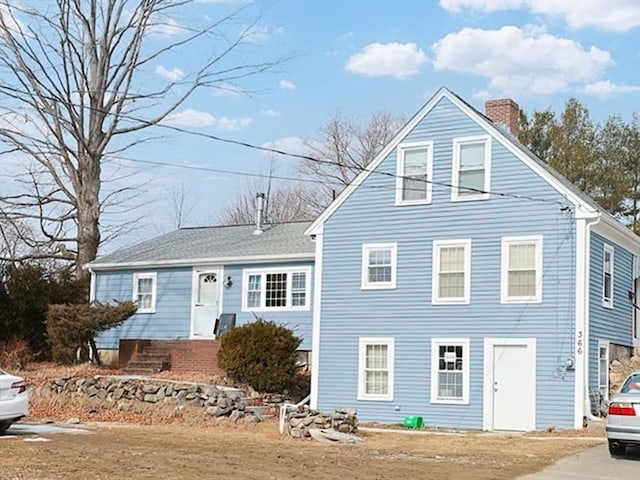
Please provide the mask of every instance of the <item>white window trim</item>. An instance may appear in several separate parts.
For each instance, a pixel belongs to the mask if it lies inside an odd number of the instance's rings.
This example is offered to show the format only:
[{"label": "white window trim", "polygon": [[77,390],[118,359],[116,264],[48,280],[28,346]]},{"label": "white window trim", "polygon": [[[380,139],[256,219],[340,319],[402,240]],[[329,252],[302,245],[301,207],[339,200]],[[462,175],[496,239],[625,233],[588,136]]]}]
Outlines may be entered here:
[{"label": "white window trim", "polygon": [[489,192],[491,188],[490,184],[491,176],[491,136],[474,136],[470,137],[455,138],[453,141],[453,155],[452,178],[451,184],[455,187],[451,189],[451,201],[466,201],[485,200],[490,198],[490,193],[480,193],[464,195],[460,196],[459,183],[460,155],[461,146],[468,144],[475,144],[484,143],[485,147],[484,180],[484,191]]},{"label": "white window trim", "polygon": [[138,308],[136,313],[156,313],[157,273],[153,272],[151,273],[133,273],[133,301],[137,304],[138,299],[138,295],[139,279],[152,279],[152,289],[151,296],[152,294],[151,308]]},{"label": "white window trim", "polygon": [[[536,236],[502,237],[501,260],[501,304],[542,303],[543,273],[543,235]],[[533,296],[508,297],[508,261],[509,245],[519,243],[536,243],[536,257],[535,261],[536,269],[536,294]]]},{"label": "white window trim", "polygon": [[[615,269],[614,260],[614,247],[608,244],[604,244],[603,248],[602,267],[602,303],[603,307],[608,308],[614,308],[614,273]],[[607,252],[610,254],[610,262],[611,292],[611,297],[607,298],[605,295],[605,284],[604,280],[605,274],[605,256]]]},{"label": "white window trim", "polygon": [[[359,337],[359,351],[358,374],[358,400],[383,401],[393,401],[394,389],[394,359],[395,355],[394,348],[394,337]],[[389,372],[388,379],[388,395],[378,395],[366,394],[366,375],[364,374],[366,357],[366,345],[386,345],[388,349],[388,354],[387,363]]]},{"label": "white window trim", "polygon": [[[397,243],[384,243],[362,244],[361,290],[368,290],[396,289],[397,265]],[[391,280],[388,282],[368,282],[369,252],[372,250],[383,250],[387,249],[391,250]]]},{"label": "white window trim", "polygon": [[[395,205],[413,205],[430,204],[432,196],[433,164],[433,141],[416,142],[404,143],[398,145],[396,151],[396,192]],[[416,148],[427,147],[427,170],[426,195],[424,199],[414,200],[402,200],[403,188],[404,162],[404,151],[408,149]]]},{"label": "white window trim", "polygon": [[[470,304],[470,289],[471,267],[471,239],[462,239],[458,240],[433,240],[433,247],[432,276],[432,304],[437,305],[445,305],[466,304]],[[460,246],[464,247],[464,296],[456,298],[441,298],[438,296],[439,288],[439,280],[440,250],[444,247],[458,247]]]},{"label": "white window trim", "polygon": [[[280,268],[276,267],[253,269],[243,269],[242,282],[242,312],[256,312],[265,311],[269,312],[280,311],[309,311],[311,308],[311,267],[306,266],[302,267],[286,267]],[[266,307],[266,274],[271,273],[287,273],[286,307]],[[305,306],[293,306],[291,301],[292,295],[291,289],[292,273],[305,273]],[[260,307],[248,307],[248,280],[250,275],[262,275],[261,284],[261,303]]]},{"label": "white window trim", "polygon": [[[470,378],[470,338],[432,338],[431,347],[431,397],[430,402],[436,404],[451,404],[464,405],[469,404]],[[438,398],[438,391],[439,354],[438,350],[439,346],[445,346],[462,346],[463,350],[463,390],[461,399],[445,398]]]},{"label": "white window trim", "polygon": [[609,388],[611,380],[610,379],[610,342],[602,340],[599,340],[598,345],[598,372],[597,381],[598,391],[600,391],[600,373],[601,375],[600,366],[600,348],[606,348],[606,361],[609,368],[606,373],[607,383],[604,394],[604,398],[607,402],[609,399]]}]

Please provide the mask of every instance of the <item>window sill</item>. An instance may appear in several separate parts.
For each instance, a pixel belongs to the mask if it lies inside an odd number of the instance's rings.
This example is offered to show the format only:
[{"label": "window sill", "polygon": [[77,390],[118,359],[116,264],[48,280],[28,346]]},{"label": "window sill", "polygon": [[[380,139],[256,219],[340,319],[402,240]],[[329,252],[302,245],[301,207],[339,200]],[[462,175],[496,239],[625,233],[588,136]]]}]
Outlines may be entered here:
[{"label": "window sill", "polygon": [[273,307],[271,308],[267,307],[261,308],[263,307],[255,308],[242,308],[242,312],[290,312],[311,311],[309,306],[304,307]]},{"label": "window sill", "polygon": [[392,290],[396,289],[396,285],[394,284],[384,284],[382,285],[361,285],[361,290]]},{"label": "window sill", "polygon": [[152,314],[156,313],[156,310],[154,309],[138,309],[136,312],[136,314]]},{"label": "window sill", "polygon": [[358,395],[357,400],[360,401],[367,401],[388,402],[392,402],[393,400],[393,396],[384,396],[386,397],[378,396],[368,396]]},{"label": "window sill", "polygon": [[462,398],[464,399],[431,399],[430,403],[433,404],[441,404],[460,405],[468,405],[470,400]]},{"label": "window sill", "polygon": [[481,201],[489,200],[491,195],[482,195],[465,196],[459,197],[461,196],[452,197],[451,200],[453,202],[460,202]]},{"label": "window sill", "polygon": [[396,200],[395,205],[396,206],[403,206],[422,205],[426,205],[431,204],[431,200],[429,199],[427,200],[407,201],[400,201]]},{"label": "window sill", "polygon": [[602,305],[602,307],[610,310],[613,310],[614,308],[613,302],[607,303],[608,302],[603,302]]},{"label": "window sill", "polygon": [[431,303],[435,306],[441,306],[462,305],[469,305],[470,303],[470,299],[465,298],[463,299],[433,299]]}]

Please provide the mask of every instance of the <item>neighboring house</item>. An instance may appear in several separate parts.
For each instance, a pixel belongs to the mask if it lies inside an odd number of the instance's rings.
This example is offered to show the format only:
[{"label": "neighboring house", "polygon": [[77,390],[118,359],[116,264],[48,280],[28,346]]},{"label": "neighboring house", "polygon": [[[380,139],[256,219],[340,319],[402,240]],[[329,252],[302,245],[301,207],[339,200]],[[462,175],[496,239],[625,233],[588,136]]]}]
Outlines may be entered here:
[{"label": "neighboring house", "polygon": [[[179,356],[192,355],[192,369],[197,370],[212,364],[202,358],[214,359],[217,346],[215,331],[216,321],[224,314],[235,314],[235,325],[241,325],[261,317],[287,326],[303,339],[300,349],[307,352],[311,347],[313,262],[314,258],[314,242],[303,233],[311,222],[301,222],[260,226],[252,225],[184,228],[99,258],[87,265],[91,275],[91,299],[102,302],[132,300],[138,303],[138,311],[121,326],[102,333],[96,340],[102,359],[115,364],[119,354],[121,366],[130,358],[135,345],[145,345],[152,341],[165,340]],[[118,351],[124,344],[126,352]]]},{"label": "neighboring house", "polygon": [[422,415],[425,425],[493,430],[529,430],[549,427],[580,428],[591,413],[590,396],[607,395],[609,363],[613,356],[625,356],[640,343],[640,329],[634,306],[638,300],[640,239],[517,142],[518,107],[512,100],[487,101],[487,117],[444,87],[413,117],[376,158],[305,232],[315,238],[315,293],[313,323],[312,407],[328,411],[337,406],[356,407],[360,421],[400,422],[407,415]]}]

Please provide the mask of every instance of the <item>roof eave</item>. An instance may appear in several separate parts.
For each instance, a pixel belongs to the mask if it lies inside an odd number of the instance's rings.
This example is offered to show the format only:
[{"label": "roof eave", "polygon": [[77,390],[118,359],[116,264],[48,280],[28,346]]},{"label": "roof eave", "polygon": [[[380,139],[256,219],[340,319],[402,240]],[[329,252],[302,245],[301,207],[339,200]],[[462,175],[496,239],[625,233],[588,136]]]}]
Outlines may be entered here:
[{"label": "roof eave", "polygon": [[188,267],[206,265],[229,265],[249,263],[272,263],[282,261],[301,261],[314,260],[315,256],[314,252],[304,253],[269,255],[240,256],[230,257],[216,257],[192,259],[176,259],[160,261],[111,262],[103,262],[95,261],[84,265],[83,268],[92,271],[122,270],[122,269],[145,268]]}]

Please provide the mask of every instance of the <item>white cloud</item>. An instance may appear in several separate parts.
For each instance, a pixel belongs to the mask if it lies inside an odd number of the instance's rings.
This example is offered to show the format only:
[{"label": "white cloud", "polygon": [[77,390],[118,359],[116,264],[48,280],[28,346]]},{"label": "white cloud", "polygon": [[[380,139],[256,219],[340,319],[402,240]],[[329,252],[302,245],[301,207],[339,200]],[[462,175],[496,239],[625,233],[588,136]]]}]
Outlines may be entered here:
[{"label": "white cloud", "polygon": [[164,124],[185,128],[206,127],[213,127],[221,130],[232,131],[237,131],[251,124],[253,120],[250,118],[242,118],[236,119],[225,117],[218,118],[206,112],[191,109],[187,109],[183,111],[171,114],[165,119]]},{"label": "white cloud", "polygon": [[458,32],[448,34],[432,46],[435,55],[434,66],[435,70],[450,70],[478,75],[487,78],[489,82],[487,90],[500,94],[550,94],[567,90],[572,84],[590,82],[596,80],[604,70],[614,63],[609,53],[594,47],[586,50],[578,43],[572,40],[551,35],[539,28],[506,26],[498,30],[488,30],[465,28]]},{"label": "white cloud", "polygon": [[601,98],[605,98],[622,94],[635,93],[640,92],[640,86],[634,85],[616,85],[608,80],[606,81],[601,81],[592,83],[585,86],[581,91],[583,93],[596,96]]},{"label": "white cloud", "polygon": [[165,36],[175,36],[181,34],[183,31],[183,27],[175,20],[171,18],[164,18],[154,22],[149,28],[149,33],[159,34]]},{"label": "white cloud", "polygon": [[170,70],[161,65],[157,65],[155,69],[155,73],[161,77],[170,81],[175,82],[181,80],[184,76],[184,72],[178,68],[174,68]]},{"label": "white cloud", "polygon": [[236,119],[224,117],[218,118],[218,127],[220,130],[231,131],[237,131],[250,125],[253,121],[252,119],[247,117]]},{"label": "white cloud", "polygon": [[278,117],[281,115],[280,112],[270,109],[264,109],[266,110],[261,110],[261,114],[264,116],[269,117]]},{"label": "white cloud", "polygon": [[562,18],[569,26],[576,29],[588,27],[594,27],[612,31],[625,31],[640,26],[640,3],[636,0],[582,0],[578,1],[544,0],[440,0],[441,7],[450,12],[456,13],[466,10],[485,12],[492,12],[502,10],[526,8],[533,13]]},{"label": "white cloud", "polygon": [[386,44],[376,43],[369,44],[360,51],[350,57],[345,68],[352,73],[361,74],[369,76],[391,76],[397,78],[403,78],[417,74],[421,66],[426,62],[427,58],[424,52],[414,43],[409,43],[403,44],[394,42]]},{"label": "white cloud", "polygon": [[280,88],[290,90],[294,90],[296,89],[296,85],[292,82],[287,80],[281,80],[279,83]]},{"label": "white cloud", "polygon": [[301,155],[309,154],[309,148],[301,137],[290,136],[277,139],[265,143],[261,146],[265,148],[270,148],[283,151],[283,152]]},{"label": "white cloud", "polygon": [[268,39],[274,35],[283,33],[283,28],[279,26],[245,26],[242,35],[243,40],[254,43],[265,43]]}]

